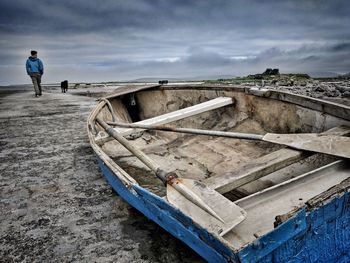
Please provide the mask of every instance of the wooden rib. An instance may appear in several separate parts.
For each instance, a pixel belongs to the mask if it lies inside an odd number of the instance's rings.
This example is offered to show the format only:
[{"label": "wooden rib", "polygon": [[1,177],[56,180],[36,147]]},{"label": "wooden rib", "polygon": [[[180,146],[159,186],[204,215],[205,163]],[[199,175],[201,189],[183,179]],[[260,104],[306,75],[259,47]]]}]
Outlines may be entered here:
[{"label": "wooden rib", "polygon": [[[301,160],[313,154],[301,151],[285,148],[284,148],[271,153],[256,159],[252,162],[244,165],[242,167],[235,171],[216,176],[211,177],[203,181],[209,187],[223,194],[235,189],[246,184],[256,180],[300,160]],[[331,129],[323,133],[326,134],[346,135],[350,133],[350,127],[339,126]]]}]

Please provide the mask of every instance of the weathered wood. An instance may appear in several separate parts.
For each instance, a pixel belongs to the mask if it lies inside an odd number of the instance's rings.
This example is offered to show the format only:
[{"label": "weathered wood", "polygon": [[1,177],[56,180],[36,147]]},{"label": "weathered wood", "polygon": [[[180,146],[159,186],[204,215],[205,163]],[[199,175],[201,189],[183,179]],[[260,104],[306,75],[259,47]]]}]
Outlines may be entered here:
[{"label": "weathered wood", "polygon": [[[256,240],[256,236],[263,236],[274,228],[274,223],[276,215],[285,214],[292,210],[296,210],[298,208],[305,207],[305,202],[310,199],[318,195],[327,191],[334,186],[349,178],[350,167],[345,161],[337,161],[327,165],[313,170],[307,173],[274,186],[245,198],[236,202],[234,202],[247,211],[247,219],[235,228],[234,231],[228,233],[225,237],[230,243],[239,248]],[[336,217],[338,212],[337,208],[333,206],[330,210],[329,206],[324,212],[314,217],[323,222],[329,222],[329,218]],[[296,228],[302,222],[298,220],[298,224],[292,226]],[[276,242],[276,239],[271,238],[271,243]],[[286,234],[282,230],[281,235]],[[245,261],[248,262],[257,262],[255,261]]]},{"label": "weathered wood", "polygon": [[262,140],[264,136],[263,135],[255,134],[243,133],[231,132],[211,130],[198,129],[188,128],[176,128],[168,126],[162,125],[149,125],[137,123],[131,123],[119,122],[115,121],[113,122],[107,122],[107,124],[119,127],[126,128],[131,128],[151,130],[158,130],[163,131],[183,133],[200,135],[215,136],[221,137],[241,139],[256,140]]},{"label": "weathered wood", "polygon": [[339,157],[344,158],[350,159],[350,138],[343,136],[326,135],[314,134],[287,134],[289,135],[268,133],[263,137],[263,140],[268,142],[280,144],[296,149],[301,150],[316,152],[327,154]]},{"label": "weathered wood", "polygon": [[277,91],[271,90],[270,96],[269,98],[277,99],[283,101],[289,102],[307,108],[315,110],[334,116],[342,118],[346,120],[350,120],[350,107],[345,105],[340,104],[319,99],[306,96],[283,91]]},{"label": "weathered wood", "polygon": [[233,202],[226,198],[216,191],[207,187],[205,184],[189,179],[180,178],[178,181],[202,200],[205,201],[207,206],[213,209],[213,211],[220,219],[214,216],[209,216],[208,212],[201,208],[193,202],[188,202],[188,198],[184,194],[179,192],[176,188],[176,184],[167,184],[167,197],[168,201],[178,208],[184,213],[190,216],[197,223],[206,229],[222,236],[231,230],[245,219],[247,215],[245,211],[238,206]]},{"label": "weathered wood", "polygon": [[[159,125],[166,124],[182,119],[189,117],[215,109],[225,106],[233,104],[233,99],[228,97],[218,97],[218,98],[198,104],[162,115],[137,122],[134,124],[153,125]],[[130,134],[144,130],[144,129],[119,128],[114,128],[117,132],[124,136],[130,135]],[[102,144],[112,139],[108,134],[102,134],[104,135],[99,134],[95,139],[96,144]],[[117,95],[113,95],[114,98]]]},{"label": "weathered wood", "polygon": [[[229,200],[217,192],[209,188],[202,183],[194,180],[183,178],[179,178],[176,174],[162,170],[158,164],[136,147],[132,145],[129,141],[107,124],[101,117],[97,117],[96,120],[106,131],[111,136],[119,142],[155,173],[160,180],[167,185],[167,200],[182,211],[187,213],[194,220],[199,223],[204,223],[203,227],[207,227],[210,230],[214,231],[218,234],[225,234],[238,224],[245,219],[246,215],[245,211]],[[199,208],[200,212],[193,208]],[[209,214],[213,217],[208,217]],[[190,207],[193,209],[188,209]]]},{"label": "weathered wood", "polygon": [[[214,99],[182,109],[178,110],[158,116],[137,122],[134,124],[153,125],[160,125],[165,124],[196,115],[201,113],[219,108],[225,106],[229,105],[233,103],[233,99],[228,97],[219,97]],[[141,131],[138,129],[132,129],[114,128],[120,133],[125,136],[130,134],[136,131]]]},{"label": "weathered wood", "polygon": [[[221,193],[226,193],[232,190],[244,185],[248,183],[256,180],[269,174],[285,167],[293,163],[303,159],[311,155],[302,151],[284,148],[256,159],[251,162],[244,165],[239,169],[235,171],[216,176],[210,177],[203,182],[209,187],[216,190]],[[341,135],[346,135],[350,133],[350,128],[341,126],[330,129],[322,134]]]},{"label": "weathered wood", "polygon": [[173,85],[163,86],[162,88],[165,90],[190,90],[188,89],[197,90],[210,90],[231,91],[244,92],[255,96],[264,97],[292,103],[310,109],[326,113],[333,116],[342,118],[346,120],[350,120],[350,107],[348,106],[337,103],[298,94],[295,94],[285,91],[264,89],[263,91],[259,92],[255,88],[247,87],[241,87],[225,85],[216,86],[214,85],[205,85],[179,85],[177,86]]},{"label": "weathered wood", "polygon": [[168,126],[127,123],[114,121],[108,123],[115,126],[126,128],[136,128],[152,130],[158,130],[172,132],[176,132],[192,134],[223,137],[240,139],[255,140],[260,140],[283,145],[299,150],[304,150],[313,152],[317,152],[350,159],[350,138],[337,135],[330,135],[314,133],[290,134],[280,134],[268,133],[264,135],[232,132],[186,128],[175,128]]},{"label": "weathered wood", "polygon": [[214,176],[207,179],[203,182],[209,187],[221,193],[225,193],[237,188],[248,183],[256,180],[266,175],[275,171],[283,168],[297,161],[307,157],[308,155],[303,152],[285,148],[287,149],[281,149],[256,159],[252,162],[244,165],[239,169],[235,171],[226,173],[222,175],[218,176]]}]

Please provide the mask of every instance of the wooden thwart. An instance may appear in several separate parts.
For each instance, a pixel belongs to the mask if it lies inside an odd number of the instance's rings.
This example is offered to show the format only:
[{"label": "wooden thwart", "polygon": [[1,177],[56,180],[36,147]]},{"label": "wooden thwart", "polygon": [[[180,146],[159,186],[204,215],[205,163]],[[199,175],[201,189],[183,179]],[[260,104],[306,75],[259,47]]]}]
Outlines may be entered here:
[{"label": "wooden thwart", "polygon": [[[203,181],[207,186],[221,193],[226,193],[239,187],[256,180],[269,174],[285,167],[293,163],[303,159],[311,155],[310,153],[306,153],[302,151],[284,148],[256,159],[252,162],[244,165],[239,169],[235,171],[216,176],[211,177]],[[342,136],[349,134],[350,132],[349,128],[340,126],[331,129],[321,134],[335,135]]]},{"label": "wooden thwart", "polygon": [[[189,117],[197,115],[205,112],[223,107],[229,105],[233,104],[233,99],[229,97],[217,97],[217,98],[201,103],[182,109],[178,110],[158,116],[140,121],[134,124],[155,125],[159,125],[166,124],[183,119]],[[121,135],[126,136],[131,134],[136,131],[140,131],[143,129],[115,128]]]}]

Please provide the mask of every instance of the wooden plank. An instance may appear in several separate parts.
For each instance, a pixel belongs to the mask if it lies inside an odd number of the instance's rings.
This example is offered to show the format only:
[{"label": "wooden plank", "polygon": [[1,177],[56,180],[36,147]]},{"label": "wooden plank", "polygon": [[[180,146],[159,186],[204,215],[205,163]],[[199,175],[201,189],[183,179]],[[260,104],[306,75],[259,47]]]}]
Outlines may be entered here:
[{"label": "wooden plank", "polygon": [[350,159],[350,138],[344,136],[322,135],[312,133],[310,134],[289,134],[287,135],[267,133],[263,138],[263,140],[269,142],[287,146],[295,149],[308,151],[331,155],[333,156]]},{"label": "wooden plank", "polygon": [[252,162],[244,165],[237,170],[232,172],[229,172],[219,176],[214,176],[207,179],[203,182],[209,187],[212,188],[221,193],[225,193],[237,188],[248,183],[256,180],[266,175],[289,165],[308,156],[300,151],[284,148],[256,159]]},{"label": "wooden plank", "polygon": [[[137,124],[156,125],[160,125],[165,124],[196,115],[207,111],[212,110],[223,107],[228,105],[233,104],[233,99],[229,97],[217,97],[217,98],[192,106],[182,109],[151,118],[137,122],[135,123]],[[141,131],[143,129],[118,128],[114,129],[119,132],[125,136],[137,131]]]},{"label": "wooden plank", "polygon": [[[222,175],[214,176],[203,181],[209,187],[216,190],[221,193],[226,193],[230,191],[269,174],[273,172],[283,168],[293,163],[303,159],[311,155],[311,154],[296,150],[284,148],[256,159],[253,161],[244,165],[240,168],[235,171],[226,173]],[[339,127],[335,127],[323,133],[327,134],[346,135],[350,133],[350,128],[341,126]]]}]

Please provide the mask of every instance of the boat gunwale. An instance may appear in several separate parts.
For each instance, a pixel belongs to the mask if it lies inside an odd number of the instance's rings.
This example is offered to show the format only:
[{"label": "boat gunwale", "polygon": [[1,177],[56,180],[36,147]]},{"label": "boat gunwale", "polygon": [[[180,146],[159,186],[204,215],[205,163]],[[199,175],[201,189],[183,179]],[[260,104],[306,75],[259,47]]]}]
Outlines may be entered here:
[{"label": "boat gunwale", "polygon": [[95,141],[95,139],[93,133],[91,132],[94,128],[96,124],[94,123],[96,119],[97,115],[98,115],[105,105],[107,105],[106,101],[100,101],[90,114],[88,118],[87,129],[90,144],[94,151],[101,160],[115,173],[122,175],[121,179],[126,186],[130,186],[133,184],[138,184],[136,180],[133,178],[124,170],[111,159],[102,149]]},{"label": "boat gunwale", "polygon": [[165,90],[180,90],[182,89],[187,90],[191,89],[206,90],[229,91],[243,92],[250,95],[258,97],[263,97],[268,99],[272,99],[285,102],[294,104],[299,106],[331,115],[335,117],[341,118],[350,121],[350,106],[348,106],[334,102],[299,94],[295,94],[287,91],[276,90],[267,88],[261,88],[245,86],[241,87],[224,85],[221,86],[217,85],[194,85],[190,86],[182,85],[165,85],[160,87],[160,89]]}]

